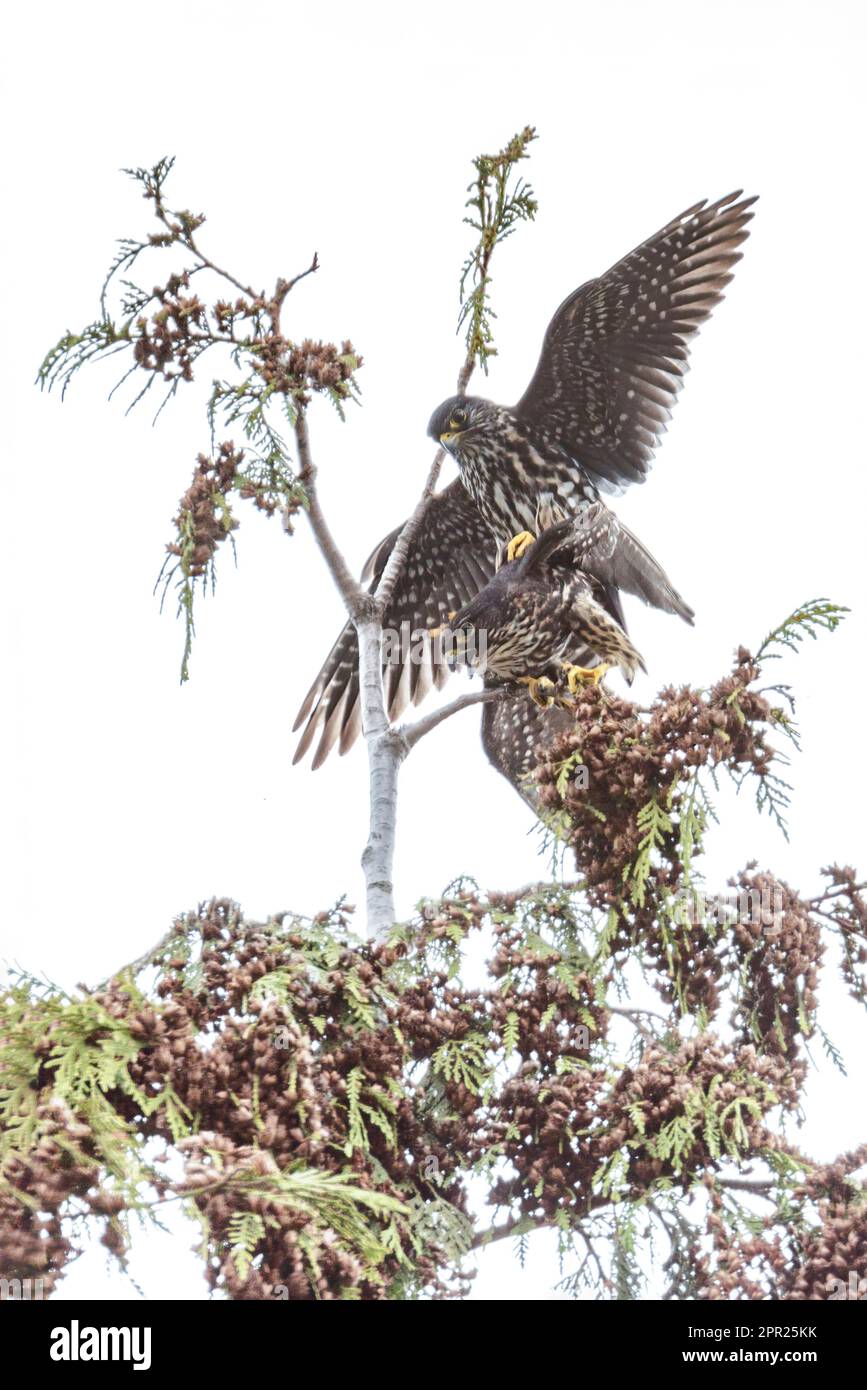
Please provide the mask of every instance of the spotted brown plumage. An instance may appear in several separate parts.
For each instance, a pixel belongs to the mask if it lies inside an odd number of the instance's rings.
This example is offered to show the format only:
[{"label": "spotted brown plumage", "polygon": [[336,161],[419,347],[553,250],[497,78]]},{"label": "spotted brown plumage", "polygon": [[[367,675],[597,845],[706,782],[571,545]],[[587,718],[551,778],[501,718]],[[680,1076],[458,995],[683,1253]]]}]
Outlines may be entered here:
[{"label": "spotted brown plumage", "polygon": [[[511,698],[502,698],[483,706],[481,726],[482,747],[490,763],[512,786],[537,815],[544,817],[544,810],[533,774],[546,749],[553,740],[573,727],[575,717],[568,709],[553,707],[543,710],[522,692]],[[485,685],[491,687],[498,684],[494,677],[485,676]]]},{"label": "spotted brown plumage", "polygon": [[445,635],[456,662],[488,671],[502,680],[511,681],[546,678],[558,683],[565,667],[591,667],[605,662],[619,666],[628,683],[645,663],[625,633],[605,586],[592,574],[567,563],[557,563],[575,543],[576,519],[571,517],[546,529],[520,558],[502,566],[479,594],[455,615]]},{"label": "spotted brown plumage", "polygon": [[740,191],[709,205],[700,202],[669,223],[600,277],[576,289],[560,306],[549,325],[534,376],[516,407],[501,406],[479,397],[451,397],[434,410],[427,430],[455,456],[465,485],[494,531],[506,539],[522,528],[529,529],[539,500],[546,495],[568,508],[582,499],[594,500],[599,487],[612,492],[645,479],[688,367],[689,341],[722,298],[748,232],[754,198],[740,199]]},{"label": "spotted brown plumage", "polygon": [[[389,660],[384,673],[386,703],[390,718],[395,721],[410,703],[418,704],[433,687],[441,688],[448,676],[448,667],[439,659],[434,644],[413,643],[413,634],[438,626],[450,611],[458,609],[481,589],[494,572],[497,549],[494,538],[457,479],[432,499],[393,594],[386,626],[406,639],[406,651],[415,647],[422,660]],[[320,731],[313,767],[319,767],[337,742],[341,754],[354,744],[360,730],[360,717],[357,634],[351,623],[347,623],[303,702],[295,722],[295,731],[307,721],[293,760],[298,763]],[[402,527],[397,527],[378,545],[365,564],[362,580],[369,580],[369,590],[374,593]]]},{"label": "spotted brown plumage", "polygon": [[[478,397],[453,397],[436,408],[428,432],[448,449],[459,465],[460,479],[436,497],[410,551],[406,574],[394,593],[385,621],[391,630],[436,626],[448,612],[470,601],[491,575],[497,551],[518,531],[533,529],[539,504],[549,503],[563,513],[597,501],[599,488],[616,490],[645,478],[687,368],[689,341],[722,297],[748,233],[753,198],[741,199],[739,191],[711,204],[700,202],[667,224],[598,279],[587,282],[567,297],[550,322],[534,377],[516,407],[504,407]],[[294,727],[307,722],[295,755],[298,760],[321,731],[313,765],[318,766],[337,742],[342,753],[356,740],[360,725],[357,692],[357,648],[353,629],[347,625],[307,695]],[[387,700],[392,717],[447,677],[445,666],[396,660],[385,669]],[[383,540],[370,561],[374,589],[398,532]],[[629,533],[620,533],[626,547],[613,551],[614,574],[629,558]],[[616,573],[607,589],[611,607],[618,606]]]},{"label": "spotted brown plumage", "polygon": [[[614,514],[601,499],[592,502],[581,502],[571,515],[571,527],[567,528],[553,561],[561,567],[577,568],[592,576],[611,594],[621,591],[639,598],[647,605],[678,616],[693,626],[694,611],[676,590],[659,564],[643,544]],[[557,522],[570,519],[561,510],[546,503],[537,508],[535,532],[543,532]],[[618,602],[614,615],[623,627],[625,622]]]}]

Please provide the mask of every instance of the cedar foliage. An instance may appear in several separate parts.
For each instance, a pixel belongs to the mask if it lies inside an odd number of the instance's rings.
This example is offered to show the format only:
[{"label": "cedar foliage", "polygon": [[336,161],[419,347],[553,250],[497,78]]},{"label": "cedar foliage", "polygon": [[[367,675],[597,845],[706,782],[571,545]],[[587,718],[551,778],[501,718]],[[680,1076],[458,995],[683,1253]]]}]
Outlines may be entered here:
[{"label": "cedar foliage", "polygon": [[[0,1002],[0,1278],[41,1278],[50,1293],[91,1230],[123,1266],[137,1221],[157,1221],[166,1202],[180,1202],[199,1225],[205,1277],[220,1295],[237,1299],[404,1299],[463,1295],[474,1249],[507,1238],[522,1260],[530,1232],[546,1227],[557,1233],[564,1289],[578,1296],[641,1297],[652,1268],[666,1298],[827,1298],[831,1278],[867,1277],[867,1208],[857,1171],[867,1160],[867,1144],[827,1165],[813,1162],[788,1137],[810,1072],[809,1041],[818,1034],[837,1058],[821,1019],[822,972],[838,970],[855,1000],[867,1001],[867,901],[851,867],[831,865],[812,897],[750,863],[731,878],[732,900],[708,913],[700,864],[714,819],[716,778],[727,773],[784,827],[789,794],[779,740],[797,741],[790,689],[759,684],[765,662],[838,623],[844,611],[823,599],[802,606],[709,690],[665,688],[647,710],[588,687],[576,703],[574,727],[540,746],[536,777],[546,820],[575,862],[578,878],[490,894],[461,879],[375,946],[352,932],[353,909],[342,901],[310,920],[287,913],[253,923],[234,902],[213,899],[180,916],[152,952],[97,987],[72,993],[14,971]],[[244,444],[213,438],[180,505],[167,563],[185,625],[184,678],[188,672],[195,592],[211,580],[218,546],[237,529],[238,500],[289,520],[304,507],[304,489],[274,417],[290,422],[319,393],[340,409],[357,395],[358,356],[350,344],[296,343],[283,332],[280,314],[298,276],[266,295],[219,268],[199,247],[202,215],[170,210],[164,194],[170,159],[134,172],[160,228],[145,239],[122,241],[93,324],[60,340],[41,366],[41,382],[64,386],[90,360],[123,351],[135,371],[173,396],[210,348],[226,348],[237,374],[214,382],[208,420],[239,427]],[[489,265],[492,247],[537,209],[529,187],[509,182],[535,133],[528,127],[497,156],[479,156],[468,204],[478,242],[463,270],[461,315],[471,360],[484,366],[493,349]],[[146,251],[183,253],[187,261],[150,294],[124,277]],[[204,271],[229,283],[235,294],[206,304],[190,281]],[[467,946],[480,933],[488,948],[483,982],[466,983]],[[653,1011],[628,1002],[636,968],[659,996]],[[121,283],[120,311],[109,308],[109,294]]]}]

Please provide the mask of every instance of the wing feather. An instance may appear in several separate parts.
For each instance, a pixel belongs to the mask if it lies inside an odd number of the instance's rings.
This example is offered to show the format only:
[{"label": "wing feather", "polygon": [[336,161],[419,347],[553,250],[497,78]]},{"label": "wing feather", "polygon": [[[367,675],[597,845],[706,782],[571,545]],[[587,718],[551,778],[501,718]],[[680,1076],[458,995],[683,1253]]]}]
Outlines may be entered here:
[{"label": "wing feather", "polygon": [[[447,615],[472,599],[494,574],[497,544],[460,481],[456,479],[432,499],[393,595],[384,626],[408,634],[394,660],[384,662],[385,697],[390,720],[395,721],[410,704],[418,705],[434,687],[441,688],[450,673],[445,662],[436,658],[435,643],[428,643],[419,661],[410,658],[420,648],[411,635],[439,625]],[[304,726],[292,761],[299,762],[320,734],[312,765],[317,769],[337,743],[341,756],[354,744],[361,730],[357,636],[351,622],[346,624],[302,703],[294,724],[295,731]],[[402,527],[398,527],[380,542],[366,562],[362,577],[371,592],[375,592]]]},{"label": "wing feather", "polygon": [[[545,815],[538,788],[533,777],[533,771],[554,739],[574,726],[573,714],[556,707],[542,711],[523,691],[514,697],[484,705],[482,715],[482,745],[487,758],[538,816]],[[487,687],[496,683],[489,676],[484,679]]]},{"label": "wing feather", "polygon": [[665,429],[687,366],[689,341],[722,298],[741,253],[738,249],[747,238],[755,198],[742,198],[739,190],[709,205],[702,201],[672,220],[598,279],[587,282],[565,299],[549,325],[535,374],[515,411],[518,418],[544,432],[603,486],[619,492],[627,483],[643,481]]},{"label": "wing feather", "polygon": [[[557,550],[554,557],[557,564],[576,566],[611,590],[619,590],[637,597],[649,605],[679,616],[692,626],[695,613],[673,586],[662,568],[642,542],[626,527],[601,500],[580,510],[575,516],[562,544]],[[550,528],[555,532],[563,526]]]}]

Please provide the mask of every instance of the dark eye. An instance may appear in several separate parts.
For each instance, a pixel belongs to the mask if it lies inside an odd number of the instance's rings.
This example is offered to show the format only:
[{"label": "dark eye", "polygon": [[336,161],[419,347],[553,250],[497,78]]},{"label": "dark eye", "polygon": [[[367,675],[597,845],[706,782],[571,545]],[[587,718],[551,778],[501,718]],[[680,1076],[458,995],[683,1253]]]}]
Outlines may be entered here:
[{"label": "dark eye", "polygon": [[462,408],[457,408],[452,412],[449,424],[451,429],[460,429],[465,426],[468,418],[466,410]]}]

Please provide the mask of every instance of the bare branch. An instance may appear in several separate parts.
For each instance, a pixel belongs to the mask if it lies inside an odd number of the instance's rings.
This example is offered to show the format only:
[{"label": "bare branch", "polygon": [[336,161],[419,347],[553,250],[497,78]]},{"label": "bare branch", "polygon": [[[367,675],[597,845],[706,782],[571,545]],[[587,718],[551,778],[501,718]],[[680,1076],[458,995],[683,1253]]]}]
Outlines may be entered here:
[{"label": "bare branch", "polygon": [[[358,625],[362,680],[362,713],[368,757],[370,788],[370,811],[368,839],[361,860],[365,877],[368,939],[382,944],[392,932],[396,919],[394,900],[393,870],[397,825],[397,797],[399,769],[409,749],[400,733],[388,727],[384,706],[379,659],[381,630],[377,624],[369,625]],[[371,641],[369,655],[365,629],[369,626],[376,629],[377,641]],[[377,678],[375,691],[372,681],[364,679],[373,670]],[[385,728],[379,727],[381,720],[385,720]]]},{"label": "bare branch", "polygon": [[295,424],[295,432],[300,465],[299,476],[305,488],[307,502],[306,510],[313,533],[334,582],[353,620],[361,615],[367,595],[354,578],[330,530],[319,502],[316,486],[316,471],[311,452],[305,411],[299,410]]},{"label": "bare branch", "polygon": [[436,451],[423,492],[412,514],[404,526],[393,548],[381,580],[376,592],[376,597],[383,617],[391,599],[395,587],[403,571],[411,547],[419,531],[428,506],[434,494],[444,458],[444,450],[441,448]]},{"label": "bare branch", "polygon": [[446,720],[465,709],[476,705],[498,702],[506,698],[514,698],[514,692],[505,687],[494,689],[488,689],[465,694],[457,698],[442,708],[408,726],[404,726],[400,731],[407,743],[408,749],[412,749],[420,740]]},{"label": "bare branch", "polygon": [[867,890],[867,881],[857,883],[847,883],[829,887],[823,893],[808,900],[812,907],[816,907],[820,903],[837,896],[860,892]]},{"label": "bare branch", "polygon": [[[368,751],[370,779],[370,813],[368,841],[362,857],[366,885],[368,934],[376,941],[385,940],[394,923],[393,866],[396,831],[397,784],[400,764],[420,738],[457,712],[469,706],[501,699],[504,692],[488,691],[466,695],[405,730],[390,731],[382,680],[382,625],[397,584],[436,490],[445,451],[437,449],[420,499],[396,540],[374,597],[366,595],[352,577],[319,506],[304,410],[300,407],[295,427],[301,467],[299,475],[307,490],[309,519],[316,539],[357,631],[359,648],[359,672],[362,727]],[[488,301],[489,271],[493,249],[521,217],[532,217],[536,209],[528,188],[522,185],[510,195],[507,184],[515,163],[524,158],[534,133],[529,126],[496,156],[476,159],[476,198],[469,201],[479,220],[467,219],[479,231],[479,241],[463,271],[461,289],[472,274],[474,290],[462,307],[459,322],[470,319],[466,356],[458,376],[457,391],[464,394],[477,362],[484,363],[493,350]],[[276,305],[276,318],[269,305],[275,329],[278,323],[281,283],[271,304]]]},{"label": "bare branch", "polygon": [[313,533],[334,582],[343,599],[358,636],[360,700],[363,733],[368,753],[370,788],[370,808],[368,838],[361,860],[365,877],[368,937],[383,942],[394,924],[393,866],[397,816],[397,782],[400,766],[410,747],[400,732],[391,729],[385,704],[382,676],[382,611],[378,600],[367,594],[353,577],[324,517],[316,489],[316,471],[311,451],[306,416],[302,408],[295,423],[301,478],[307,494],[307,513]]},{"label": "bare branch", "polygon": [[646,1040],[656,1041],[656,1037],[651,1029],[641,1022],[641,1016],[657,1019],[670,1026],[670,1020],[665,1018],[665,1016],[648,1009],[614,1006],[608,1003],[606,1006],[609,1012],[626,1018]]},{"label": "bare branch", "polygon": [[747,1191],[760,1196],[769,1197],[775,1186],[773,1180],[742,1178],[744,1179],[718,1179],[718,1186],[728,1189]]},{"label": "bare branch", "polygon": [[[479,156],[473,161],[477,177],[469,189],[472,195],[467,204],[473,213],[465,220],[478,231],[478,239],[464,266],[461,279],[461,295],[469,277],[475,287],[461,306],[459,326],[468,321],[467,352],[457,377],[457,394],[464,395],[476,366],[479,362],[486,368],[487,358],[495,353],[490,319],[492,314],[489,303],[490,267],[494,249],[514,228],[517,221],[535,216],[536,204],[529,186],[520,182],[510,191],[509,181],[516,164],[527,157],[527,148],[535,137],[535,130],[529,125],[495,156]],[[393,549],[377,593],[383,615],[391,598],[436,487],[445,452],[440,448],[435,456],[420,500],[404,527]]]},{"label": "bare branch", "polygon": [[268,312],[275,332],[279,331],[281,310],[287,296],[300,281],[317,271],[319,267],[318,253],[314,253],[310,266],[289,280],[278,278],[273,296],[268,304]]}]

